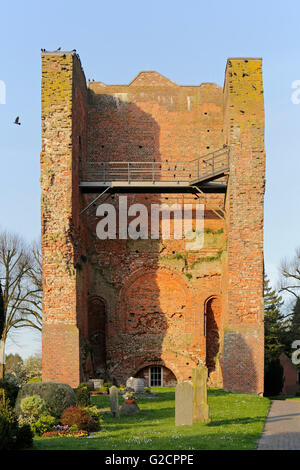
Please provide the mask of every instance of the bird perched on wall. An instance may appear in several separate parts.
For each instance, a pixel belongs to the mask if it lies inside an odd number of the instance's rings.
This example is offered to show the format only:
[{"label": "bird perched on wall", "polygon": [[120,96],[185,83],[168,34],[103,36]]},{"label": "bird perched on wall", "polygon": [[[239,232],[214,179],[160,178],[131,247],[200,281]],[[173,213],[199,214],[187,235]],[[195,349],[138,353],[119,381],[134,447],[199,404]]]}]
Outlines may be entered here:
[{"label": "bird perched on wall", "polygon": [[21,123],[19,121],[19,116],[17,116],[14,122],[14,124],[21,125]]},{"label": "bird perched on wall", "polygon": [[46,52],[46,49],[41,48],[41,52]]}]

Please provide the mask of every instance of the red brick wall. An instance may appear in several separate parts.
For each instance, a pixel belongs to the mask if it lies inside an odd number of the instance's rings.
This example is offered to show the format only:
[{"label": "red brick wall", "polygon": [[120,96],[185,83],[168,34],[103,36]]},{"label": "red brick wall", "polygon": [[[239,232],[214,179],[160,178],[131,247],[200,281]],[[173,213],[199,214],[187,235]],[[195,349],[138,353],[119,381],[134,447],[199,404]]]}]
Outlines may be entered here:
[{"label": "red brick wall", "polygon": [[264,361],[264,341],[263,272],[263,206],[265,178],[264,123],[264,108],[262,74],[262,61],[258,59],[230,59],[227,63],[224,88],[225,105],[224,126],[226,142],[230,147],[230,173],[226,201],[228,244],[228,256],[222,269],[226,279],[223,308],[226,321],[222,359],[224,386],[227,390],[263,393]]},{"label": "red brick wall", "polygon": [[80,199],[78,183],[78,172],[79,156],[85,152],[86,142],[87,90],[79,59],[73,54],[65,54],[42,54],[42,141],[41,164],[41,185],[42,189],[41,206],[43,273],[43,326],[42,355],[43,381],[65,381],[74,387],[80,380],[80,336],[78,326],[86,311],[85,300],[88,292],[84,287],[84,275],[77,269],[84,246],[78,218]]},{"label": "red brick wall", "polygon": [[135,161],[190,161],[206,153],[222,147],[224,142],[223,127],[223,95],[221,87],[212,83],[206,83],[199,86],[183,87],[166,80],[161,83],[161,76],[154,72],[143,72],[127,86],[105,86],[96,82],[90,82],[90,92],[88,153],[90,159],[102,161]]},{"label": "red brick wall", "polygon": [[[205,246],[199,253],[187,252],[183,240],[101,241],[94,236],[90,248],[91,264],[95,266],[90,275],[92,294],[101,293],[108,307],[107,340],[107,359],[108,371],[116,380],[125,382],[126,377],[133,375],[147,364],[156,363],[170,368],[179,380],[190,378],[192,369],[200,359],[205,362],[204,307],[207,297],[220,293],[220,261],[201,263],[204,257],[215,257],[225,244],[224,236],[207,233]],[[127,86],[108,86],[95,82],[90,83],[89,104],[88,150],[89,158],[95,161],[189,161],[223,146],[223,98],[222,89],[213,83],[192,87],[181,87],[155,72],[142,72]],[[146,204],[149,210],[152,203],[180,204],[197,202],[194,196],[183,194],[158,194],[128,195],[128,204],[137,203]],[[206,206],[205,227],[213,232],[223,228],[223,222]],[[219,204],[224,205],[224,195],[211,195],[212,199]],[[95,234],[95,216],[90,216],[90,232]],[[118,196],[105,198],[107,202],[118,204]]]}]

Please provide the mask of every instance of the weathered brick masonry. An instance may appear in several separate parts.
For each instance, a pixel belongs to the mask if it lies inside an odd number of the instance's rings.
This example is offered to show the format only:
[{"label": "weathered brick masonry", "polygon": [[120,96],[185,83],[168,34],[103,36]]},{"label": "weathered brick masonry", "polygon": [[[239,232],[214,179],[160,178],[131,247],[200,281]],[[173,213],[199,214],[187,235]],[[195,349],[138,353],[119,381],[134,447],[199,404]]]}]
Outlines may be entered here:
[{"label": "weathered brick masonry", "polygon": [[[98,373],[122,383],[131,375],[148,376],[149,366],[163,367],[164,384],[189,379],[198,361],[207,362],[210,384],[234,391],[263,393],[263,208],[265,161],[264,146],[264,111],[261,60],[240,58],[227,60],[224,88],[210,82],[196,86],[181,86],[155,72],[142,72],[128,85],[106,85],[100,82],[86,82],[78,56],[74,53],[42,53],[42,150],[41,155],[43,286],[43,380],[64,381],[75,387],[81,381]],[[226,194],[211,193],[199,198],[205,204],[204,245],[200,251],[186,250],[185,240],[118,239],[101,241],[96,235],[97,218],[94,207],[84,213],[79,214],[96,196],[79,191],[80,163],[124,161],[141,162],[187,162],[209,152],[219,149],[225,145],[230,147],[230,168]],[[128,193],[128,204],[143,203],[150,209],[152,203],[182,204],[199,202],[195,195],[183,190],[182,193]],[[100,201],[113,204],[118,212],[119,194],[107,192]],[[211,209],[213,204],[226,210],[225,221]]]}]

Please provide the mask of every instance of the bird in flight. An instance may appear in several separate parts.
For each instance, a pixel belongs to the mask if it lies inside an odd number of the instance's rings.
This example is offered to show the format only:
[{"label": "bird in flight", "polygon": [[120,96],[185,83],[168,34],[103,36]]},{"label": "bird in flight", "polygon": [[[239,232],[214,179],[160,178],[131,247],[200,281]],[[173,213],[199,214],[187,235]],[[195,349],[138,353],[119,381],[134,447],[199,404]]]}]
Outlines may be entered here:
[{"label": "bird in flight", "polygon": [[21,123],[19,121],[19,116],[17,116],[14,122],[14,124],[21,125]]}]

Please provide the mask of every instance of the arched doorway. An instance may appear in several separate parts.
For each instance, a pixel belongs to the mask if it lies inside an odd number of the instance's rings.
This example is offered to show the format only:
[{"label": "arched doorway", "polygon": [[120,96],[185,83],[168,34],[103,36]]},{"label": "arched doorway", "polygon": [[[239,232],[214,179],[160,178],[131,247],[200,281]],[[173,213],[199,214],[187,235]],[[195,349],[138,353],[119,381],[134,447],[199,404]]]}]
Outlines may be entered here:
[{"label": "arched doorway", "polygon": [[213,296],[208,299],[205,304],[205,323],[206,345],[206,365],[208,369],[208,373],[210,374],[216,370],[216,366],[220,345],[220,331],[221,309],[221,302],[219,296]]},{"label": "arched doorway", "polygon": [[174,374],[171,370],[164,366],[158,365],[152,364],[154,365],[149,365],[141,369],[136,375],[136,377],[143,378],[146,380],[147,386],[152,387],[158,387],[167,386],[171,387],[176,386],[177,380]]},{"label": "arched doorway", "polygon": [[101,298],[97,297],[93,297],[89,299],[88,318],[88,337],[91,349],[93,371],[96,376],[100,376],[105,374],[106,366],[106,340],[105,335],[106,327],[106,314],[105,303]]}]

